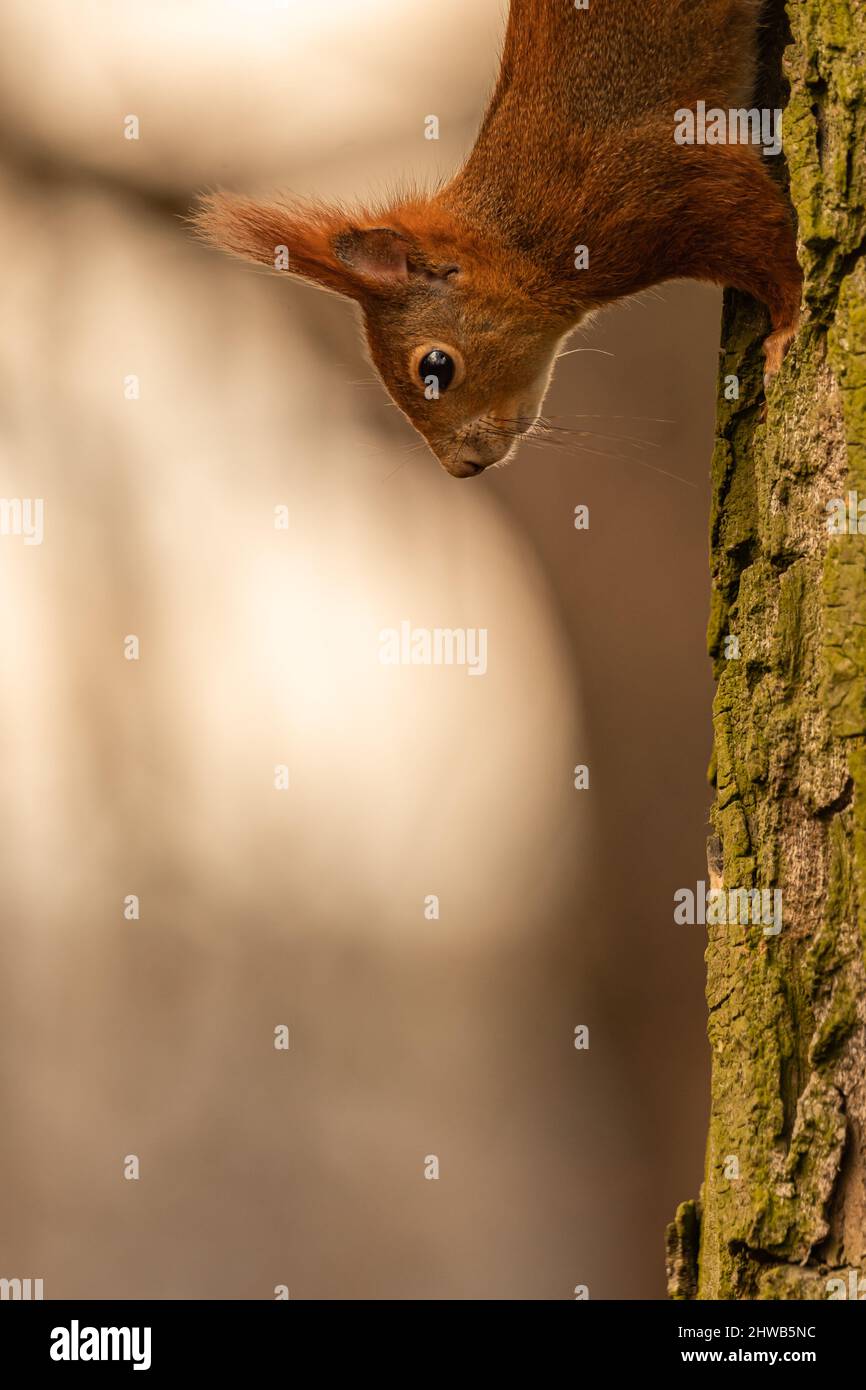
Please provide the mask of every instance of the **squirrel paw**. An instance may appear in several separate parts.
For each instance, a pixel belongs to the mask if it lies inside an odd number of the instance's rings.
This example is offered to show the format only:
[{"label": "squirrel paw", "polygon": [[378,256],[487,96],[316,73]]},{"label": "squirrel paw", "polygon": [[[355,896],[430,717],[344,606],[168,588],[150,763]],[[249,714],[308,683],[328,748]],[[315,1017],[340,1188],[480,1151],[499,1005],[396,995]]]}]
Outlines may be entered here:
[{"label": "squirrel paw", "polygon": [[764,385],[766,389],[779,370],[788,347],[796,334],[798,326],[798,320],[777,329],[766,338],[763,345],[763,350],[765,358]]}]

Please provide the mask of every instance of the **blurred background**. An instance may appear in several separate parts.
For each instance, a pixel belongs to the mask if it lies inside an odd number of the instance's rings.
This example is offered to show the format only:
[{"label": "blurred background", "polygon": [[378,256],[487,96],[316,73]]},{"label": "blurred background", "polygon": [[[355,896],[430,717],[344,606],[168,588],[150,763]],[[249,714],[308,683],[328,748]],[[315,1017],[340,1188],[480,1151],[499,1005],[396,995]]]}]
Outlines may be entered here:
[{"label": "blurred background", "polygon": [[[271,1298],[280,1283],[297,1299],[538,1299],[663,1297],[663,1226],[700,1184],[708,1093],[701,929],[673,926],[673,892],[704,876],[712,673],[705,654],[707,521],[720,296],[696,285],[671,285],[601,316],[560,364],[547,411],[583,434],[556,449],[525,445],[511,467],[458,483],[436,465],[374,381],[349,304],[223,258],[193,241],[181,219],[204,186],[354,197],[448,173],[468,150],[495,75],[506,0],[442,0],[432,8],[384,0],[148,0],[6,0],[0,24],[0,478],[4,498],[44,498],[44,543],[0,536],[2,971],[0,975],[0,1277],[43,1277],[46,1298]],[[407,619],[417,626],[488,628],[488,673],[380,665],[378,631]],[[574,765],[589,766],[589,790],[573,789]],[[428,114],[440,117],[440,140],[423,138]],[[577,505],[589,506],[590,529],[574,530]],[[439,1157],[439,1181],[424,1179],[426,1156]],[[274,1049],[279,1024],[290,1028],[290,1050]],[[577,1026],[589,1026],[589,1050],[574,1049]],[[288,791],[273,786],[278,764],[289,768]]]}]

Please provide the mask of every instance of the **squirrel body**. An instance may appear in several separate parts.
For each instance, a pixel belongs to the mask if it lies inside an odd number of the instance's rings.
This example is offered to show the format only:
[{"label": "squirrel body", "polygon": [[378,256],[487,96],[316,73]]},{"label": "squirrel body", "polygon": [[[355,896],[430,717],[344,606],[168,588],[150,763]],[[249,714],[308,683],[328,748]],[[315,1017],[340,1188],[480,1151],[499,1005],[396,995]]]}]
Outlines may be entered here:
[{"label": "squirrel body", "polygon": [[473,149],[458,174],[437,191],[399,196],[385,207],[346,210],[317,203],[262,202],[221,192],[205,198],[195,219],[202,236],[239,256],[277,267],[279,248],[288,248],[289,272],[356,300],[362,307],[370,355],[391,395],[453,477],[470,477],[513,456],[517,440],[535,427],[562,341],[590,312],[672,278],[693,278],[744,290],[768,306],[772,330],[764,345],[768,378],[778,367],[797,326],[802,281],[790,208],[759,147],[751,143],[676,143],[675,113],[704,107],[737,113],[753,100],[761,0],[589,0],[585,10],[564,0],[511,0],[499,76]]}]

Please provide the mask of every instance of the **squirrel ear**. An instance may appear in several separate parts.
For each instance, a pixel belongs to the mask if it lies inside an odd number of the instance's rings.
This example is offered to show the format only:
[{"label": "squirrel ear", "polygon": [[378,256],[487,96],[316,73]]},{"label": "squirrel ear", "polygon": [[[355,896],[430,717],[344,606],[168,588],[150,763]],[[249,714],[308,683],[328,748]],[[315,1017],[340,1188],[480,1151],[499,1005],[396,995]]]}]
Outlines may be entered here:
[{"label": "squirrel ear", "polygon": [[202,197],[190,221],[203,240],[240,257],[301,277],[356,300],[405,282],[409,276],[408,257],[410,245],[404,234],[387,227],[358,228],[343,211],[316,204],[291,206],[273,202],[263,203],[245,196],[217,193]]},{"label": "squirrel ear", "polygon": [[334,250],[340,262],[365,281],[386,285],[405,282],[409,279],[409,260],[410,244],[405,236],[392,228],[378,227],[367,229],[350,229],[338,234],[333,241]]}]

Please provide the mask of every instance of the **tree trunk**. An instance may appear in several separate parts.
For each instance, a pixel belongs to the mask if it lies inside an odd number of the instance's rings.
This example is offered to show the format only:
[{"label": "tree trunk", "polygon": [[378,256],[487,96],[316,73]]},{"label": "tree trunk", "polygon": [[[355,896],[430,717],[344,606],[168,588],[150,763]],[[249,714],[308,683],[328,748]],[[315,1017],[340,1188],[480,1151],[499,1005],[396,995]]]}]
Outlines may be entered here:
[{"label": "tree trunk", "polygon": [[[771,19],[770,40],[792,39],[783,56],[791,96],[784,120],[785,149],[806,285],[802,329],[762,407],[760,339],[766,329],[761,312],[742,296],[727,295],[711,519],[712,596],[708,646],[716,665],[713,837],[709,846],[709,887],[781,889],[782,925],[709,925],[707,988],[712,1069],[711,1113],[702,1201],[682,1203],[668,1232],[668,1274],[671,1297],[709,1299],[814,1299],[857,1296],[866,1297],[866,608],[866,5],[863,0],[792,0]],[[850,508],[853,529],[836,535],[837,504]],[[725,379],[739,376],[739,400],[724,400]]]}]

